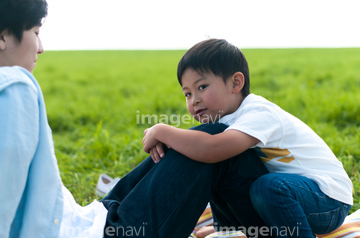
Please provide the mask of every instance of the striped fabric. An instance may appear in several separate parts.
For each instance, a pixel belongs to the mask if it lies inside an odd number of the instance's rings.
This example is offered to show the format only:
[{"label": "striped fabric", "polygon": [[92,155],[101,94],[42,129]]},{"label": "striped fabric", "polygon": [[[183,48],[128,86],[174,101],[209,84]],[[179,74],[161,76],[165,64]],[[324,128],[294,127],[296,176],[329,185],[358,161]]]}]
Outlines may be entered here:
[{"label": "striped fabric", "polygon": [[205,210],[199,219],[195,228],[196,230],[200,229],[200,228],[205,226],[209,226],[213,224],[213,219],[211,209],[209,204],[208,204]]},{"label": "striped fabric", "polygon": [[346,217],[346,218],[343,224],[339,228],[332,232],[328,234],[324,235],[319,235],[316,237],[321,238],[360,238],[360,210],[357,210],[357,211]]},{"label": "striped fabric", "polygon": [[227,232],[216,232],[209,235],[205,237],[208,238],[231,238],[229,237],[234,238],[246,238],[245,234],[244,234],[240,231],[231,231]]},{"label": "striped fabric", "polygon": [[206,226],[210,226],[213,225],[213,219],[211,210],[210,205],[209,203],[201,216],[198,221],[196,225],[196,226],[193,231],[189,237],[190,238],[196,238],[196,232],[201,228]]},{"label": "striped fabric", "polygon": [[[324,235],[317,235],[317,238],[360,238],[360,209],[348,216],[347,217],[344,222],[339,228],[332,232],[328,234]],[[200,218],[193,232],[188,238],[196,238],[196,233],[200,228],[205,226],[209,226],[213,224],[213,220],[210,206],[208,205],[203,213]],[[240,231],[231,231],[229,232],[215,232],[205,237],[207,238],[246,238],[245,234]]]}]

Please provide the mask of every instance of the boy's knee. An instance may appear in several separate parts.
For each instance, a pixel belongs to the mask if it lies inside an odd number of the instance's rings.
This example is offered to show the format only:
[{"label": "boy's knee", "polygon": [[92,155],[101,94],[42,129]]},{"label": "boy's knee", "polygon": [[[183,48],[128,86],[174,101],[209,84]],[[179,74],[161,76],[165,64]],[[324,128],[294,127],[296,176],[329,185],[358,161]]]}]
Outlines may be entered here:
[{"label": "boy's knee", "polygon": [[254,206],[266,206],[267,203],[271,202],[272,199],[276,199],[279,197],[276,195],[280,195],[284,193],[287,187],[286,179],[282,178],[279,174],[274,173],[270,173],[262,176],[255,181],[251,186],[250,190],[250,194],[251,200]]},{"label": "boy's knee", "polygon": [[224,124],[220,123],[212,123],[208,124],[201,124],[201,125],[190,128],[190,130],[195,130],[202,131],[206,132],[210,134],[217,134],[223,132],[228,126]]}]

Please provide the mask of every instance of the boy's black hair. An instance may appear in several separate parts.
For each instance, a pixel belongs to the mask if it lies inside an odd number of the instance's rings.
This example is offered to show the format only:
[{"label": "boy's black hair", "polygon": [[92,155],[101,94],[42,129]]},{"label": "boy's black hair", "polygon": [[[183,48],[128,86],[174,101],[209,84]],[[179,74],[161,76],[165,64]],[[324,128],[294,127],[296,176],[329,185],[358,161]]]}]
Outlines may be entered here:
[{"label": "boy's black hair", "polygon": [[46,0],[0,0],[0,32],[7,30],[12,34],[21,42],[24,30],[28,30],[34,27],[42,24],[42,20],[47,14],[48,6]]},{"label": "boy's black hair", "polygon": [[249,70],[247,61],[241,50],[223,39],[209,39],[198,43],[188,50],[181,59],[178,65],[177,74],[178,80],[181,86],[182,84],[182,77],[186,69],[191,68],[197,71],[199,74],[204,73],[212,73],[223,78],[224,82],[236,72],[242,72],[245,78],[245,83],[241,92],[245,98],[250,92],[250,85]]}]

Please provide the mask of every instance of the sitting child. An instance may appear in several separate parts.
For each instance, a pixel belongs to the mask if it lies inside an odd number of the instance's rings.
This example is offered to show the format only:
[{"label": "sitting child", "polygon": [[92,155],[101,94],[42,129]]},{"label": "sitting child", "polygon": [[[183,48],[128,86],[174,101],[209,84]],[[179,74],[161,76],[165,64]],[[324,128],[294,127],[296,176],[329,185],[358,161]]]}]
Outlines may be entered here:
[{"label": "sitting child", "polygon": [[[236,47],[224,40],[210,39],[197,44],[187,51],[178,64],[177,77],[185,96],[188,112],[200,123],[212,123],[217,122],[227,124],[228,128],[222,133],[211,135],[200,131],[179,129],[165,124],[158,124],[146,130],[143,137],[144,150],[152,155],[154,161],[159,162],[163,155],[162,143],[194,160],[206,163],[215,163],[226,160],[250,149],[255,149],[257,153],[270,173],[262,176],[252,183],[250,193],[243,196],[250,196],[251,204],[239,204],[243,207],[252,206],[256,214],[245,213],[223,201],[221,193],[211,201],[215,229],[232,226],[243,231],[244,222],[257,216],[267,225],[257,228],[260,236],[291,237],[313,237],[317,234],[326,234],[338,228],[343,222],[353,203],[352,194],[352,184],[341,163],[322,139],[304,123],[261,96],[250,94],[250,82],[247,62],[242,52]],[[223,213],[225,207],[233,214]]]}]

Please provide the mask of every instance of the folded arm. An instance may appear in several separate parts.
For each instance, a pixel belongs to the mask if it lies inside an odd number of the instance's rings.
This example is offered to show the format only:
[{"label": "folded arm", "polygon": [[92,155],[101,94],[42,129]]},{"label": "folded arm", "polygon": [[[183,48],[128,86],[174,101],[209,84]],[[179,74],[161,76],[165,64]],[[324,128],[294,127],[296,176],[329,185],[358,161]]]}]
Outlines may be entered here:
[{"label": "folded arm", "polygon": [[188,130],[176,128],[165,124],[158,124],[145,131],[143,141],[145,151],[149,153],[151,148],[158,143],[161,142],[167,145],[182,154],[196,161],[208,163],[214,163],[222,161],[237,155],[243,152],[258,143],[259,140],[245,133],[235,130],[227,130],[221,133],[213,135],[204,132],[193,130]]}]

